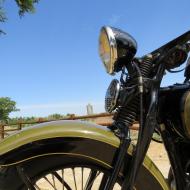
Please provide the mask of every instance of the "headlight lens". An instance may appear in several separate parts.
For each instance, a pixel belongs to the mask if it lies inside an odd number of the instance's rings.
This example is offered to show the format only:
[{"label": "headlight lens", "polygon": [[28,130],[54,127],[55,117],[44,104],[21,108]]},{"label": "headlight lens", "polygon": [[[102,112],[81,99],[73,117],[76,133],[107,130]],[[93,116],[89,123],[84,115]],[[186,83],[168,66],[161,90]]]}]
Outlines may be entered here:
[{"label": "headlight lens", "polygon": [[112,31],[110,27],[102,27],[99,39],[99,50],[100,56],[105,67],[107,72],[110,74],[114,74],[114,64],[117,58],[117,53],[116,42],[113,31]]},{"label": "headlight lens", "polygon": [[105,67],[107,72],[108,73],[112,75],[121,70],[124,65],[127,66],[128,63],[130,63],[134,56],[137,50],[137,44],[135,40],[132,36],[127,33],[115,28],[105,26],[107,27],[102,27],[100,34],[99,41],[99,50],[100,56]]},{"label": "headlight lens", "polygon": [[110,84],[107,90],[105,98],[105,108],[106,112],[109,112],[110,113],[116,108],[119,95],[120,89],[120,84],[118,80],[116,79],[114,79]]}]

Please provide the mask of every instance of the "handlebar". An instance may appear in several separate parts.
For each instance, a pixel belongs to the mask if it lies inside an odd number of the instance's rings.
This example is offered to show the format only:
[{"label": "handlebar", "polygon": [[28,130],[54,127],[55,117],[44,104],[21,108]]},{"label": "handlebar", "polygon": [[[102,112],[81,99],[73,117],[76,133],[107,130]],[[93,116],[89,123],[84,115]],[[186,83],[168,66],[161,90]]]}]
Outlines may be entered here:
[{"label": "handlebar", "polygon": [[181,46],[179,45],[183,45],[187,43],[190,39],[190,31],[189,31],[185,33],[180,36],[169,42],[157,49],[151,52],[152,55],[154,56],[158,56],[158,54],[161,55],[164,53],[165,54],[167,54],[167,52],[178,45]]},{"label": "handlebar", "polygon": [[179,66],[186,61],[187,57],[187,55],[190,51],[190,31],[187,32],[173,40],[164,45],[150,53],[153,57],[154,62],[156,63],[160,63],[162,62],[166,64],[166,69],[172,69]]}]

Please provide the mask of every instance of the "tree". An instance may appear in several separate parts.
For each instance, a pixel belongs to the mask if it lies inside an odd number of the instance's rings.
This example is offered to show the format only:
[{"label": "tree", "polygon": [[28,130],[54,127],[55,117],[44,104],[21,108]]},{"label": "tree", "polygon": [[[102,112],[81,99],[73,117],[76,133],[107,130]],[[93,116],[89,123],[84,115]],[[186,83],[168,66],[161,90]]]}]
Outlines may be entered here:
[{"label": "tree", "polygon": [[25,12],[34,12],[35,11],[34,4],[35,3],[36,3],[40,0],[15,0],[19,8],[19,15],[22,16],[23,16]]},{"label": "tree", "polygon": [[53,114],[48,116],[48,119],[56,119],[54,120],[62,119],[64,117],[60,114],[56,113]]},{"label": "tree", "polygon": [[8,97],[1,97],[0,100],[0,121],[3,122],[7,122],[9,118],[9,114],[14,111],[18,111],[20,110],[16,108],[16,102],[12,100]]},{"label": "tree", "polygon": [[[18,11],[19,15],[22,17],[25,13],[29,13],[29,12],[33,13],[35,11],[34,4],[39,2],[39,0],[15,0],[15,1],[17,5],[19,10]],[[0,22],[5,22],[7,19],[5,12],[3,8],[3,2],[6,0],[0,0]],[[1,30],[0,29],[0,33],[4,33],[5,35],[5,32]]]}]

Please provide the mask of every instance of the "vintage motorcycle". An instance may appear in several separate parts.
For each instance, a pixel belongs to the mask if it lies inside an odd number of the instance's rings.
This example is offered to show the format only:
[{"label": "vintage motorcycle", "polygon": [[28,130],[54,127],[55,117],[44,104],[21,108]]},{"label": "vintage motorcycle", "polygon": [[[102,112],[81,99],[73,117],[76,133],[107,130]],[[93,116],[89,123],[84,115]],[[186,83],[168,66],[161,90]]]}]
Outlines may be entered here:
[{"label": "vintage motorcycle", "polygon": [[[134,57],[137,50],[137,44],[133,37],[127,33],[112,27],[103,27],[100,33],[99,44],[100,56],[108,73],[112,75],[118,72],[121,72],[120,80],[114,79],[108,88],[105,100],[105,107],[107,112],[114,112],[113,123],[110,127],[104,127],[91,123],[79,121],[57,121],[45,123],[30,127],[8,137],[0,142],[0,190],[22,190],[26,189],[33,190],[51,189],[58,190],[65,189],[69,190],[74,189],[89,189],[110,190],[114,189],[129,190],[170,190],[190,190],[190,184],[190,81],[190,58],[187,62],[184,73],[185,79],[184,83],[161,88],[160,84],[166,71],[173,72],[178,72],[173,70],[181,65],[187,60],[190,49],[190,30],[182,35],[156,50],[141,57]],[[171,169],[167,181],[146,154],[154,132],[157,132],[161,137],[167,151],[171,165]],[[131,143],[130,128],[136,120],[139,124],[139,128],[138,139],[135,146]]]}]

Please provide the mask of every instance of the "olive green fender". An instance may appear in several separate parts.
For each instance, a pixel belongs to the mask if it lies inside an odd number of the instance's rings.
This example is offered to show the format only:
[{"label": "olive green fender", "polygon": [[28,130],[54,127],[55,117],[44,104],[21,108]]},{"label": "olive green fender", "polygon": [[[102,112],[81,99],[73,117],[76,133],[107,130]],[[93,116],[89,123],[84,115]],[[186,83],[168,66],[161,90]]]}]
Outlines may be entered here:
[{"label": "olive green fender", "polygon": [[[11,163],[9,158],[9,163],[5,163],[1,161],[4,160],[5,155],[9,155],[12,152],[17,152],[17,150],[32,144],[35,142],[39,142],[43,140],[47,140],[63,138],[70,138],[74,139],[76,138],[85,139],[89,139],[95,141],[101,142],[115,148],[119,147],[119,140],[108,128],[98,125],[91,123],[84,122],[78,121],[55,121],[53,122],[49,122],[40,124],[30,127],[28,127],[8,137],[0,142],[0,164],[0,168],[10,166],[16,163]],[[143,166],[151,173],[160,185],[163,190],[169,190],[168,185],[166,181],[161,173],[150,159],[146,156],[144,160]],[[133,150],[133,146],[131,145],[128,150],[128,154],[132,155],[131,154]]]}]

